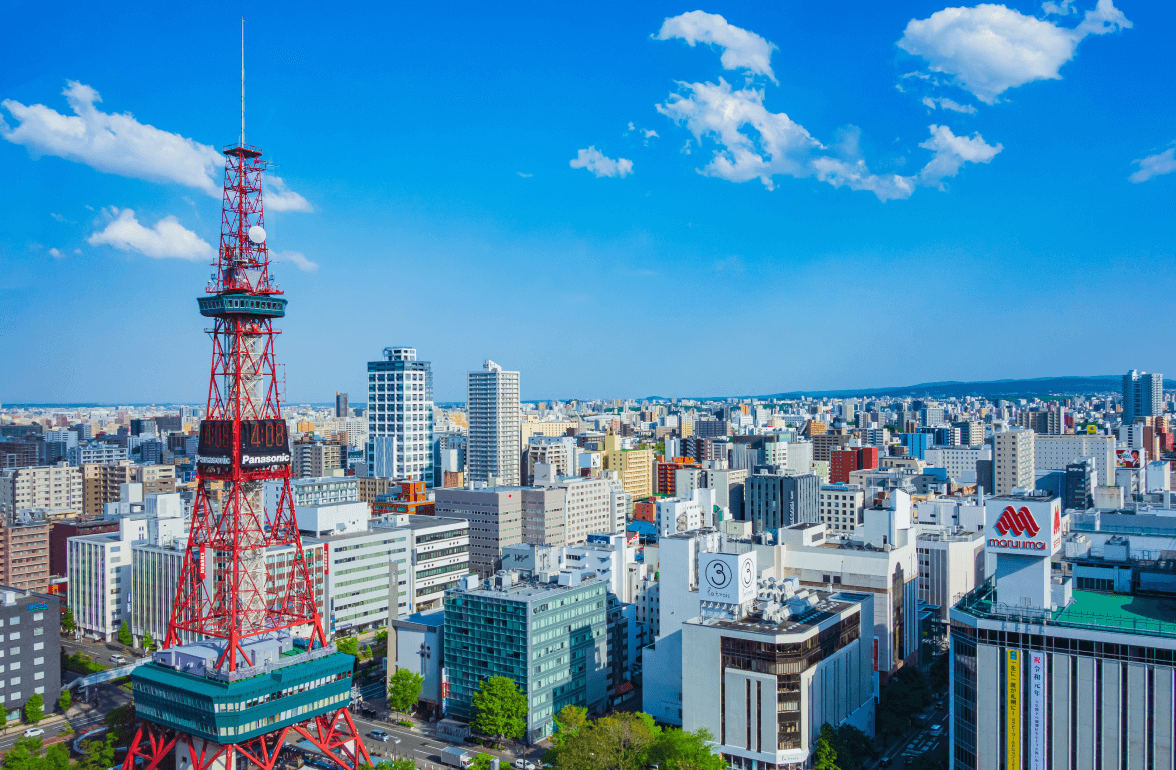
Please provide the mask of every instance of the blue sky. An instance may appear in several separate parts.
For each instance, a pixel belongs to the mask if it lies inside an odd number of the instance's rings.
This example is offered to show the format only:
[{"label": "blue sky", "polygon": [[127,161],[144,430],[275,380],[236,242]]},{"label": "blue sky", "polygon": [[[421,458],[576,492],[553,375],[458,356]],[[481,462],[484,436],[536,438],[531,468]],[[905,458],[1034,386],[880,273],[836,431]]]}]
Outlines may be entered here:
[{"label": "blue sky", "polygon": [[9,3],[0,16],[6,28],[26,30],[0,48],[0,346],[5,352],[0,401],[200,401],[206,396],[209,347],[196,306],[218,238],[220,173],[214,149],[235,141],[239,128],[238,19],[246,15],[247,141],[263,147],[281,181],[267,190],[267,232],[290,307],[278,348],[292,402],[329,400],[336,388],[362,394],[364,364],[387,345],[414,345],[434,366],[437,399],[464,399],[464,373],[488,358],[522,372],[523,398],[737,394],[1122,371],[1132,367],[1169,373],[1175,344],[1162,330],[1173,311],[1174,60],[1172,3],[1115,0],[950,7],[940,2],[535,5],[423,4],[324,9],[321,4],[200,4],[187,6],[66,4],[48,25],[38,3]]}]

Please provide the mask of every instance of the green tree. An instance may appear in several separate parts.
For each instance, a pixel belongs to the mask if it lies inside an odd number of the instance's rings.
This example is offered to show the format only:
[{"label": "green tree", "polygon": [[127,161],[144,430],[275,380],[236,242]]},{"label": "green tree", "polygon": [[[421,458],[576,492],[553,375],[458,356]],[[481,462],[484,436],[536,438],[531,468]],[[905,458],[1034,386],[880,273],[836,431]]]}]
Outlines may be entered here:
[{"label": "green tree", "polygon": [[388,705],[397,712],[406,713],[412,710],[417,705],[423,684],[423,676],[404,668],[398,668],[390,678],[388,694]]},{"label": "green tree", "polygon": [[83,758],[77,764],[78,770],[105,770],[115,765],[115,736],[109,733],[104,741],[87,741],[82,743]]},{"label": "green tree", "polygon": [[28,700],[24,707],[26,721],[32,724],[35,724],[44,718],[44,707],[43,696],[38,693],[34,693]]},{"label": "green tree", "polygon": [[375,646],[380,647],[386,647],[388,639],[388,629],[385,627],[377,630],[375,634]]},{"label": "green tree", "polygon": [[358,639],[354,636],[344,636],[335,640],[338,651],[354,656],[358,656]]},{"label": "green tree", "polygon": [[491,755],[484,752],[480,752],[470,761],[469,770],[490,770],[491,766],[491,761],[495,758]]},{"label": "green tree", "polygon": [[837,753],[838,761],[842,770],[860,770],[866,761],[876,759],[878,755],[871,738],[859,729],[849,724],[845,724],[835,729],[835,738],[833,745]]},{"label": "green tree", "polygon": [[42,763],[43,770],[70,770],[72,765],[69,750],[66,744],[57,743],[49,747]]},{"label": "green tree", "polygon": [[156,642],[150,632],[144,632],[142,646],[145,651],[150,652],[156,647]]},{"label": "green tree", "polygon": [[58,702],[59,707],[63,712],[69,709],[72,704],[72,695],[71,691],[67,689],[62,689]]},{"label": "green tree", "polygon": [[120,626],[117,637],[120,643],[127,647],[132,646],[133,642],[133,637],[128,623],[125,619]]},{"label": "green tree", "polygon": [[[130,703],[110,710],[105,717],[105,723],[110,729],[108,733],[109,738],[117,741],[119,745],[123,745],[132,738],[135,721],[134,703]],[[111,765],[106,765],[99,769],[104,770]]]},{"label": "green tree", "polygon": [[[379,763],[380,767],[379,770],[416,770],[416,766],[414,760],[408,757],[400,757],[391,759],[383,760]],[[375,770],[370,766],[364,765],[365,770]]]},{"label": "green tree", "polygon": [[672,728],[663,731],[651,749],[647,762],[656,763],[664,770],[724,770],[726,763],[721,756],[712,750],[713,734],[704,728],[691,732]]},{"label": "green tree", "polygon": [[556,731],[551,737],[552,742],[557,746],[572,736],[587,723],[587,709],[568,704],[564,706],[554,717]]},{"label": "green tree", "polygon": [[71,609],[67,605],[62,616],[60,625],[62,630],[70,633],[74,632],[77,628],[76,622]]},{"label": "green tree", "polygon": [[837,764],[837,754],[833,744],[835,740],[835,734],[832,726],[825,722],[821,729],[816,748],[817,759],[813,770],[841,770]]},{"label": "green tree", "polygon": [[587,724],[566,740],[559,749],[556,766],[558,770],[640,770],[646,763],[652,748],[662,736],[662,731],[648,714],[622,712],[603,717]]},{"label": "green tree", "polygon": [[475,713],[472,723],[473,728],[482,734],[495,736],[496,744],[500,743],[502,738],[521,738],[525,733],[528,708],[526,697],[518,688],[513,679],[499,676],[493,676],[482,681],[478,692],[472,697],[472,705]]},{"label": "green tree", "polygon": [[28,738],[20,737],[12,748],[4,755],[3,762],[4,770],[38,770],[41,763],[39,757],[42,747],[42,738]]}]

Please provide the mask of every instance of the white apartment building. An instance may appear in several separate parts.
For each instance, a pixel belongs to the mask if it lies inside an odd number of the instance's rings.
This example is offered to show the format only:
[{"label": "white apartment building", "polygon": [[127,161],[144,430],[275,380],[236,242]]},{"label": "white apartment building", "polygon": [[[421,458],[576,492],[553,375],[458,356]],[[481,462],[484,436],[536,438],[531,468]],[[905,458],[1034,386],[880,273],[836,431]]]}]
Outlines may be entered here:
[{"label": "white apartment building", "polygon": [[[130,627],[136,643],[141,645],[145,634],[149,634],[158,645],[165,640],[182,568],[186,539],[177,539],[170,541],[137,543],[132,546]],[[278,587],[285,587],[289,578],[289,570],[294,568],[294,546],[278,546],[267,549],[265,560],[267,571],[267,591],[271,597],[276,596]],[[320,615],[326,619],[324,564],[322,543],[308,541],[304,546],[305,561],[312,583]],[[183,630],[180,637],[181,643],[197,641],[198,635]],[[294,636],[306,635],[307,629],[292,629]]]},{"label": "white apartment building", "polygon": [[295,506],[295,514],[299,531],[303,536],[324,537],[349,533],[366,532],[368,528],[369,511],[367,503],[357,501],[353,502],[334,502],[315,505],[305,505]]},{"label": "white apartment building", "polygon": [[554,476],[570,476],[576,474],[578,467],[577,457],[579,452],[575,438],[568,436],[531,435],[526,450],[526,475],[529,482],[534,483],[536,465],[542,463],[553,465]]},{"label": "white apartment building", "polygon": [[78,628],[83,634],[108,642],[115,638],[122,620],[130,621],[132,543],[121,539],[119,532],[74,537],[67,540],[67,575],[70,587],[68,602]]},{"label": "white apartment building", "polygon": [[818,498],[818,521],[826,524],[828,531],[848,535],[863,521],[862,514],[864,503],[864,492],[860,486],[853,484],[839,484],[825,484],[820,487]]},{"label": "white apartment building", "polygon": [[1035,433],[1025,429],[1015,429],[994,434],[994,457],[993,470],[995,494],[1001,495],[1010,493],[1014,488],[1033,488],[1035,480],[1034,468],[1035,464]]},{"label": "white apartment building", "polygon": [[469,441],[467,453],[468,481],[488,483],[499,486],[516,486],[521,483],[520,464],[520,378],[518,372],[505,371],[495,362],[486,360],[482,371],[469,372],[467,377],[468,393],[467,405],[469,426]]},{"label": "white apartment building", "polygon": [[813,446],[811,441],[790,441],[787,445],[787,451],[786,466],[788,470],[801,474],[813,473]]},{"label": "white apartment building", "polygon": [[407,534],[411,557],[409,561],[408,580],[405,586],[404,605],[394,617],[400,617],[441,607],[444,592],[453,587],[470,571],[469,544],[469,521],[465,519],[418,515],[404,515],[397,517],[387,517],[373,524],[374,531],[393,531]]},{"label": "white apartment building", "polygon": [[384,360],[368,362],[368,419],[367,476],[423,481],[429,486],[434,482],[432,445],[433,435],[433,388],[430,362],[417,361],[417,349],[406,347],[388,347],[383,350]]},{"label": "white apartment building", "polygon": [[324,623],[329,634],[358,632],[385,625],[390,617],[400,617],[410,614],[409,588],[410,572],[410,534],[402,529],[379,529],[334,535],[321,538],[304,538],[304,546],[321,541],[326,557],[326,582],[327,610]]},{"label": "white apartment building", "polygon": [[75,466],[90,464],[113,465],[119,462],[129,460],[129,450],[116,444],[99,441],[92,441],[85,444],[72,446],[67,451],[66,456],[69,464]]},{"label": "white apartment building", "polygon": [[690,498],[675,497],[657,499],[656,504],[656,524],[659,538],[663,538],[679,533],[683,533],[713,526],[715,490],[706,488],[697,488],[692,490]]},{"label": "white apartment building", "polygon": [[916,544],[919,566],[919,599],[923,604],[936,606],[941,620],[946,626],[951,607],[968,593],[984,583],[986,578],[985,537],[983,530],[971,530],[950,526],[919,526]]},{"label": "white apartment building", "polygon": [[80,468],[64,465],[54,465],[0,470],[0,515],[9,516],[21,509],[34,508],[81,511],[83,506],[83,476]]},{"label": "white apartment building", "polygon": [[1034,469],[1038,472],[1057,470],[1065,470],[1067,465],[1085,457],[1092,457],[1094,461],[1098,485],[1110,485],[1115,483],[1115,474],[1116,462],[1115,457],[1116,441],[1113,436],[1088,434],[1049,435],[1037,435],[1034,439]]},{"label": "white apartment building", "polygon": [[[936,447],[928,448],[925,452],[925,460],[928,466],[944,468],[948,477],[963,483],[975,483],[977,479],[977,461],[991,459],[991,449],[983,446],[952,446],[950,447]],[[1040,441],[1044,437],[1038,436],[1036,440]]]},{"label": "white apartment building", "polygon": [[[354,477],[318,477],[296,478],[290,480],[292,500],[295,507],[359,501],[358,481]],[[284,483],[279,480],[263,481],[265,511],[271,516],[276,511]]]}]

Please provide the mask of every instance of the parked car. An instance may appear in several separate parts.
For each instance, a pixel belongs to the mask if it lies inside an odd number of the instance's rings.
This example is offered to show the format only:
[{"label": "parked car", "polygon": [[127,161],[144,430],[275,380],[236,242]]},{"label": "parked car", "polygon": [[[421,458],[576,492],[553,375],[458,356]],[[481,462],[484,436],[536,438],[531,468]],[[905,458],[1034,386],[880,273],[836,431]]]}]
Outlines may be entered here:
[{"label": "parked car", "polygon": [[45,730],[41,728],[37,727],[33,727],[28,729],[24,731],[23,736],[27,738],[42,736],[45,734]]},{"label": "parked car", "polygon": [[386,731],[375,729],[368,734],[372,739],[384,742],[389,742],[390,736]]},{"label": "parked car", "polygon": [[536,770],[536,764],[530,761],[522,758],[517,758],[513,764],[516,770]]}]

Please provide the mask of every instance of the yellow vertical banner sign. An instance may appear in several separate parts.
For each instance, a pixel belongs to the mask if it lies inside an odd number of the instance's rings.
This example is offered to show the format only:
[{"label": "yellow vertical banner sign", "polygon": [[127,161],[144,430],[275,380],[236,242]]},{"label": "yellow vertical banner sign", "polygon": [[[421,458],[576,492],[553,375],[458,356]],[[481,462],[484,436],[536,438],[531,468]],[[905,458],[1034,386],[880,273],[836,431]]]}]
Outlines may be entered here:
[{"label": "yellow vertical banner sign", "polygon": [[1021,663],[1019,650],[1009,649],[1007,653],[1007,666],[1006,729],[1007,749],[1006,766],[1007,770],[1021,770]]}]

